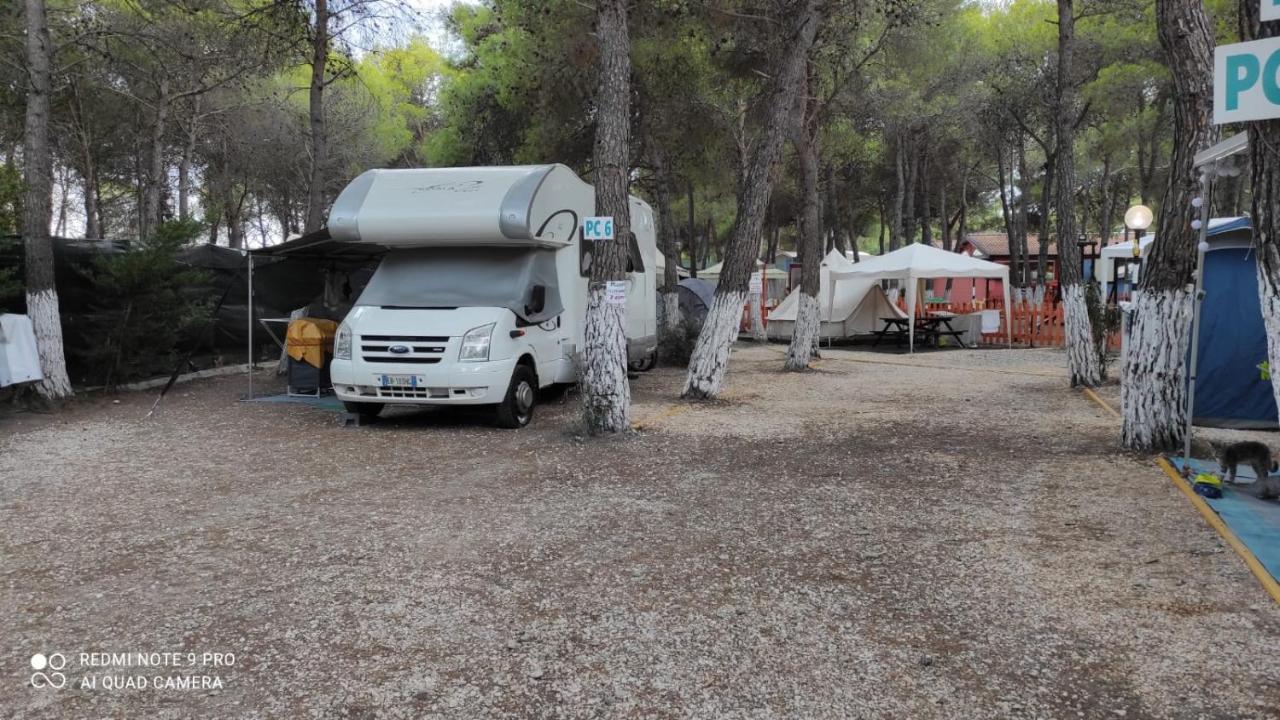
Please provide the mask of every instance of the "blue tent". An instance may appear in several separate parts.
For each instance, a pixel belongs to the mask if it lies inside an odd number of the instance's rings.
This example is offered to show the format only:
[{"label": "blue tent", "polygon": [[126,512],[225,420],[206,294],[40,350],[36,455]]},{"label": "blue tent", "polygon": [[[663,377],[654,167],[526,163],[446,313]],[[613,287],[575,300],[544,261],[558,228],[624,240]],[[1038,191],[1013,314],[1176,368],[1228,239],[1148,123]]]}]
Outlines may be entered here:
[{"label": "blue tent", "polygon": [[1194,407],[1194,424],[1203,426],[1263,429],[1277,429],[1277,410],[1270,380],[1263,379],[1259,364],[1267,360],[1267,347],[1258,291],[1256,253],[1252,246],[1252,229],[1248,218],[1212,219],[1207,234],[1209,249],[1205,254],[1203,279],[1205,294],[1201,310],[1201,328],[1199,334],[1199,360]]}]

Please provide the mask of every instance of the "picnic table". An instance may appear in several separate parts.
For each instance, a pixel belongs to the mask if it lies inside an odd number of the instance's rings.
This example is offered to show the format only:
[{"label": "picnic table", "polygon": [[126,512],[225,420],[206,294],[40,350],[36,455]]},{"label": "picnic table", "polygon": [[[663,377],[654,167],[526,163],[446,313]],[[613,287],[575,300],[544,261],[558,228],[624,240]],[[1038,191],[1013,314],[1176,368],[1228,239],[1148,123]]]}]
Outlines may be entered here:
[{"label": "picnic table", "polygon": [[[917,338],[926,343],[932,341],[936,347],[939,338],[943,336],[952,336],[961,347],[968,348],[963,339],[964,332],[953,328],[950,321],[958,315],[947,311],[938,311],[916,318],[915,325]],[[910,332],[910,320],[904,317],[881,317],[885,327],[876,333],[876,338],[872,345],[874,347],[887,336],[893,336],[899,347]]]}]

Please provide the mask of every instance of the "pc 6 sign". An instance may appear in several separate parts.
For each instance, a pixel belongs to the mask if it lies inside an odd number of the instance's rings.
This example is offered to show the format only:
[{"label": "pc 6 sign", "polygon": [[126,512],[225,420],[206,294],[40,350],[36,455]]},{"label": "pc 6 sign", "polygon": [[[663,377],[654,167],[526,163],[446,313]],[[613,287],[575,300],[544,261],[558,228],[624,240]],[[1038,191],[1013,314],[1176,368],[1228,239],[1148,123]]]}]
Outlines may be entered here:
[{"label": "pc 6 sign", "polygon": [[[1214,124],[1220,124],[1267,119],[1280,117],[1280,37],[1215,47],[1214,62]],[[1261,0],[1265,8],[1276,0]]]},{"label": "pc 6 sign", "polygon": [[587,217],[583,219],[583,237],[587,240],[614,240],[614,226],[613,217],[609,216],[603,217]]}]

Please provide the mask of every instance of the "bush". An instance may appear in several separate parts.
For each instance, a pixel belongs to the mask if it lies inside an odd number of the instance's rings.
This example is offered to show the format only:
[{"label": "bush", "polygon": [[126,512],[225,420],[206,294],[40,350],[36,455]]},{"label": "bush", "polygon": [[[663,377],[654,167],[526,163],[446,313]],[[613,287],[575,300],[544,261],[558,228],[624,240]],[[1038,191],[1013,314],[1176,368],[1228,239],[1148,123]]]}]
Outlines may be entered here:
[{"label": "bush", "polygon": [[16,260],[22,254],[17,241],[4,236],[16,236],[19,232],[21,217],[22,181],[17,169],[4,165],[0,165],[0,258],[13,258],[15,262],[0,264],[0,313],[12,311],[22,306],[23,283],[18,271],[19,264]]},{"label": "bush", "polygon": [[[18,271],[18,262],[10,264],[0,265],[0,314],[15,311],[22,306],[23,283]],[[16,241],[0,237],[0,258],[11,257],[16,257],[19,252]]]},{"label": "bush", "polygon": [[191,221],[171,221],[158,226],[153,236],[136,244],[126,252],[99,258],[85,273],[93,289],[86,311],[75,320],[82,342],[67,347],[83,367],[92,368],[90,380],[114,389],[117,384],[171,370],[179,355],[180,347],[207,318],[212,304],[208,275],[177,263],[177,253],[201,232],[201,224]]},{"label": "bush", "polygon": [[675,333],[662,333],[659,355],[662,362],[668,365],[677,366],[687,366],[701,329],[701,323],[689,322],[687,317],[679,326]]},{"label": "bush", "polygon": [[1116,307],[1106,305],[1100,291],[1100,286],[1096,281],[1090,280],[1085,287],[1085,298],[1092,331],[1095,350],[1101,370],[1105,376],[1109,361],[1107,342],[1108,336],[1119,330],[1121,323],[1121,311]]}]

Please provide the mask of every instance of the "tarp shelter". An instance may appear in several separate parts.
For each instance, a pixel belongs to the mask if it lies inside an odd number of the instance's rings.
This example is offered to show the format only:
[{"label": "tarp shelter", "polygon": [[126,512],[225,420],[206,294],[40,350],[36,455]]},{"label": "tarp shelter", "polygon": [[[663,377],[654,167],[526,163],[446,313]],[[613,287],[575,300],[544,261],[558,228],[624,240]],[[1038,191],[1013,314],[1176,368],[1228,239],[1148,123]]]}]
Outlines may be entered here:
[{"label": "tarp shelter", "polygon": [[700,329],[714,300],[714,286],[709,282],[700,278],[685,278],[678,283],[678,301],[682,322],[689,323]]},{"label": "tarp shelter", "polygon": [[[254,313],[260,306],[259,292],[273,288],[255,288],[255,275],[261,272],[260,265],[272,270],[281,269],[305,279],[316,290],[302,302],[309,302],[319,296],[324,298],[307,309],[306,316],[341,320],[367,283],[371,270],[386,251],[386,247],[369,242],[346,242],[333,239],[326,227],[284,243],[248,251],[246,294],[247,313],[248,355],[254,357],[254,327],[261,316]],[[253,397],[252,364],[249,373],[249,399]],[[291,310],[299,306],[290,304],[281,306]]]},{"label": "tarp shelter", "polygon": [[[1101,288],[1101,295],[1104,299],[1108,297],[1109,287],[1115,277],[1115,270],[1117,262],[1122,265],[1133,259],[1133,253],[1134,241],[1130,240],[1102,247],[1099,253],[1099,259],[1096,264],[1094,277],[1099,281]],[[1145,259],[1149,253],[1150,246],[1154,239],[1154,235],[1147,235],[1139,239],[1139,245],[1140,259]],[[1125,282],[1131,287],[1136,281],[1136,276],[1126,278]]]},{"label": "tarp shelter", "polygon": [[932,278],[992,278],[1001,280],[1006,311],[1006,328],[1010,345],[1012,341],[1011,326],[1007,311],[1010,306],[1008,287],[1009,268],[1003,265],[921,244],[912,244],[898,250],[857,263],[841,271],[831,271],[832,293],[841,283],[856,279],[871,280],[897,279],[904,282],[906,295],[910,352],[914,351],[915,312],[921,280]]},{"label": "tarp shelter", "polygon": [[[818,297],[820,318],[820,339],[846,338],[876,332],[880,327],[880,317],[906,317],[905,313],[890,301],[876,280],[869,278],[851,278],[834,287],[830,274],[834,271],[845,271],[857,265],[837,250],[832,250],[822,261],[820,271],[820,288]],[[800,288],[796,287],[769,315],[768,336],[774,339],[788,339],[793,332],[799,306]]]},{"label": "tarp shelter", "polygon": [[1277,410],[1270,380],[1264,379],[1259,365],[1268,359],[1266,338],[1257,285],[1257,255],[1252,246],[1252,233],[1249,218],[1211,219],[1207,234],[1208,250],[1204,253],[1203,282],[1205,293],[1200,312],[1199,357],[1194,403],[1194,424],[1203,426],[1260,429],[1277,428]]}]

